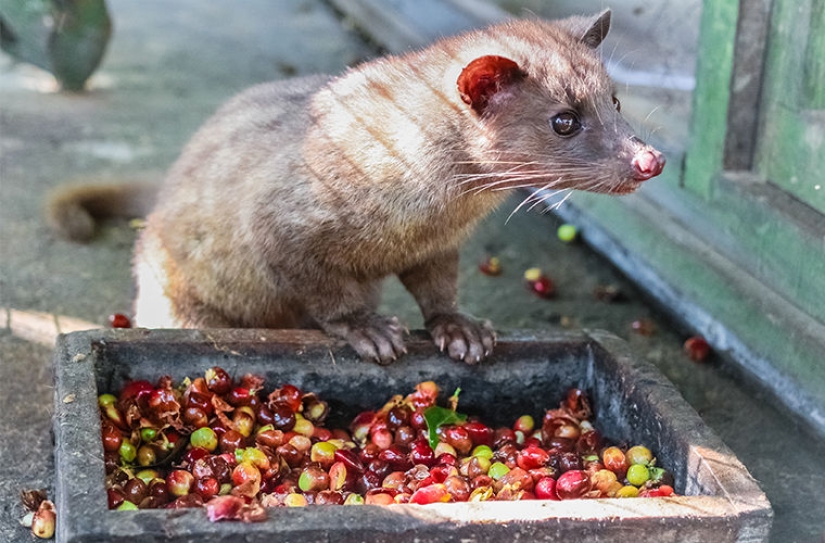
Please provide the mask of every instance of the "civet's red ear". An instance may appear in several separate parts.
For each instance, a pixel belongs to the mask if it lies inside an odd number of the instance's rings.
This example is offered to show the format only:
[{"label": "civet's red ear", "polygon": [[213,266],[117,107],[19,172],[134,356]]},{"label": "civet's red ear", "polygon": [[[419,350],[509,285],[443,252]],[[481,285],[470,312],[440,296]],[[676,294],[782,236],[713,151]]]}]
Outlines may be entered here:
[{"label": "civet's red ear", "polygon": [[479,114],[483,113],[491,98],[507,86],[524,78],[526,74],[520,68],[516,62],[504,57],[492,55],[488,55],[477,58],[468,64],[462,71],[457,81],[458,90],[463,101],[469,105]]}]

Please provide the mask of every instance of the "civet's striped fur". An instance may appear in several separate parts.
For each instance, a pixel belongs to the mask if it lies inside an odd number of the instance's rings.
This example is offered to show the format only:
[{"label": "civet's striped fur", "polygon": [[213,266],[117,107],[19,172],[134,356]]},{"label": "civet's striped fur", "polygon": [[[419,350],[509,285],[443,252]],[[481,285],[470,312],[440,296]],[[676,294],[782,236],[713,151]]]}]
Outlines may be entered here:
[{"label": "civet's striped fur", "polygon": [[[362,357],[385,363],[404,353],[402,326],[394,319],[375,314],[382,278],[395,273],[414,295],[435,342],[453,357],[472,363],[484,358],[494,347],[492,326],[458,313],[456,299],[458,247],[479,220],[503,201],[505,188],[521,187],[625,193],[662,170],[662,155],[636,138],[617,110],[612,85],[595,49],[608,30],[609,11],[593,17],[558,21],[518,20],[441,41],[424,50],[365,63],[336,78],[323,76],[257,85],[228,102],[196,133],[170,171],[137,245],[134,263],[139,292],[136,304],[136,324],[149,327],[319,327],[348,341]],[[582,127],[575,134],[562,138],[551,126],[551,118],[564,111],[574,112]]]}]

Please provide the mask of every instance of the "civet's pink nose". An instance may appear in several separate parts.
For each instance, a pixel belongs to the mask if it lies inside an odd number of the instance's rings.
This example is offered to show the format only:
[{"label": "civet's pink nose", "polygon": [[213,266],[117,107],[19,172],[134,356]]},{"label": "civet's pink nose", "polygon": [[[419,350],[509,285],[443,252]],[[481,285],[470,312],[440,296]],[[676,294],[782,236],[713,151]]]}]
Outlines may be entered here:
[{"label": "civet's pink nose", "polygon": [[652,148],[639,151],[632,160],[632,166],[634,171],[633,178],[638,181],[643,181],[659,175],[663,171],[666,161],[665,157],[658,151]]}]

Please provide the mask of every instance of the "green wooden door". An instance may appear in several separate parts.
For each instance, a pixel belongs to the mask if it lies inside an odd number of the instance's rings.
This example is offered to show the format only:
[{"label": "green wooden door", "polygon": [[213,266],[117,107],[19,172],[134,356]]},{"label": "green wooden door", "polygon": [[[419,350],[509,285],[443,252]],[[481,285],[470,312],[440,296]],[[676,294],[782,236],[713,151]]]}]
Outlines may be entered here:
[{"label": "green wooden door", "polygon": [[774,4],[764,81],[761,130],[757,149],[756,164],[759,173],[771,182],[821,213],[825,213],[825,0],[777,0]]}]

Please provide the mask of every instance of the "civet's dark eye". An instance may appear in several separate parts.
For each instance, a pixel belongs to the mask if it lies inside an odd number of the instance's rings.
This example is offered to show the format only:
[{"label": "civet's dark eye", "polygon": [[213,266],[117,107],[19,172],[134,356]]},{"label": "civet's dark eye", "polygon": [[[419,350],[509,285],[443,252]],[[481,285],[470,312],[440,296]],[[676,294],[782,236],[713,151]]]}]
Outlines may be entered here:
[{"label": "civet's dark eye", "polygon": [[612,97],[612,101],[617,111],[620,112],[621,110],[621,104],[618,98],[617,99],[615,95],[613,96]]},{"label": "civet's dark eye", "polygon": [[575,113],[567,111],[557,114],[551,118],[550,123],[553,130],[560,136],[570,136],[579,131],[582,127],[577,115]]}]

